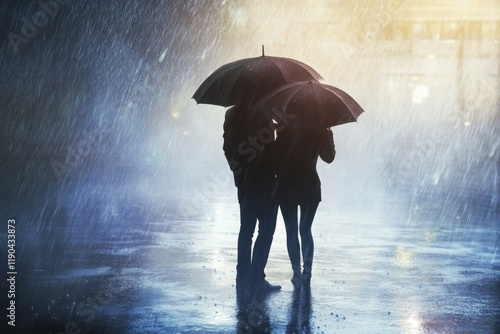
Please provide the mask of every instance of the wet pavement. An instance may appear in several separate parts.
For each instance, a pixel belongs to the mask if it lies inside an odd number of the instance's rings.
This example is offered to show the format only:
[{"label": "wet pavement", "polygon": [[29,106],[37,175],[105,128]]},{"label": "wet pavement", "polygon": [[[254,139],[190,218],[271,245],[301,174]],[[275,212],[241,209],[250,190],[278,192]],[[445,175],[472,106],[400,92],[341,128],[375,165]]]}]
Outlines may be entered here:
[{"label": "wet pavement", "polygon": [[[496,253],[500,243],[499,38],[499,1],[451,2],[407,1],[305,1],[225,1],[27,1],[3,0],[0,4],[1,21],[0,70],[1,139],[0,148],[0,266],[4,275],[0,282],[0,299],[3,310],[0,333],[44,334],[243,333],[404,333],[500,333],[500,262]],[[250,300],[247,306],[238,303],[235,284],[236,250],[239,216],[233,179],[222,150],[224,110],[217,106],[197,106],[191,97],[206,76],[227,62],[260,55],[263,44],[267,55],[290,57],[312,65],[328,82],[350,93],[366,111],[358,123],[335,128],[336,157],[333,165],[318,164],[323,196],[313,227],[316,248],[311,289],[294,290],[290,281],[292,274],[286,250],[283,222],[280,216],[266,272],[271,283],[283,285],[282,291]],[[7,326],[7,220],[16,219],[16,328]]]},{"label": "wet pavement", "polygon": [[[409,215],[340,210],[321,204],[313,228],[316,250],[311,289],[294,290],[290,281],[291,271],[286,251],[284,226],[280,215],[266,274],[269,281],[283,286],[282,291],[257,298],[245,309],[238,309],[235,284],[236,244],[238,228],[238,205],[225,199],[214,203],[212,210],[201,216],[184,218],[164,217],[155,221],[148,218],[139,219],[142,214],[137,208],[115,217],[112,224],[90,219],[79,219],[44,232],[20,231],[28,241],[30,233],[46,233],[21,246],[17,328],[20,333],[384,333],[492,333],[500,331],[500,262],[496,254],[500,232],[498,228],[498,213],[492,213],[482,217],[481,226],[465,225],[460,217],[451,218],[445,225],[428,220],[424,209]],[[56,220],[72,219],[63,211]]]}]

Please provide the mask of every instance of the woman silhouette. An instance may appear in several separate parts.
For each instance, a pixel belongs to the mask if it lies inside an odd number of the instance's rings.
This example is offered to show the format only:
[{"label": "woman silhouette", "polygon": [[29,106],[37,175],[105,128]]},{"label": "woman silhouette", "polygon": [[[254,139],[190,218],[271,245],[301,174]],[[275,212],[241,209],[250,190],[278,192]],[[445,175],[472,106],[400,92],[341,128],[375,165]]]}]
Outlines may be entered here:
[{"label": "woman silhouette", "polygon": [[[302,282],[306,285],[310,283],[311,274],[314,251],[314,244],[311,229],[316,210],[321,199],[321,193],[320,180],[316,170],[318,156],[327,163],[331,163],[335,157],[335,150],[332,131],[328,129],[284,129],[278,133],[276,141],[277,172],[276,197],[284,219],[287,237],[287,248],[293,271],[292,283],[296,286]],[[300,247],[298,234],[299,230],[302,244],[303,268],[303,273],[300,272]],[[300,222],[298,218],[298,207],[300,207]]]}]

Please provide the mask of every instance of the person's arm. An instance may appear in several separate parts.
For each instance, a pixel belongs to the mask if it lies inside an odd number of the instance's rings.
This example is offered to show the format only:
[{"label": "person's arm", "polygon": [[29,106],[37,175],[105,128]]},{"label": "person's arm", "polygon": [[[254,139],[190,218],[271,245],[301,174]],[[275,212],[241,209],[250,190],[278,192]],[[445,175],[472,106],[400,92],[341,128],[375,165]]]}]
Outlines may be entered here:
[{"label": "person's arm", "polygon": [[238,137],[236,134],[239,129],[236,129],[235,114],[234,106],[226,112],[225,119],[223,126],[223,137],[224,139],[223,144],[223,148],[224,154],[226,158],[231,171],[233,172],[235,185],[237,187],[239,187],[242,181],[243,175],[243,169],[242,160],[237,153],[237,143]]},{"label": "person's arm", "polygon": [[234,150],[232,147],[231,142],[228,138],[228,135],[225,131],[223,137],[224,139],[223,144],[223,148],[224,154],[226,158],[228,161],[233,160],[233,156]]},{"label": "person's arm", "polygon": [[331,129],[327,129],[324,133],[323,138],[323,144],[321,145],[320,152],[320,156],[322,160],[328,163],[332,163],[334,159],[336,154],[334,142],[333,137],[333,133]]},{"label": "person's arm", "polygon": [[235,109],[231,108],[226,112],[223,127],[223,139],[224,137],[223,146],[223,150],[226,158],[228,162],[236,159],[235,155],[236,151],[234,133],[237,129],[234,129],[235,124],[234,119],[234,110]]}]

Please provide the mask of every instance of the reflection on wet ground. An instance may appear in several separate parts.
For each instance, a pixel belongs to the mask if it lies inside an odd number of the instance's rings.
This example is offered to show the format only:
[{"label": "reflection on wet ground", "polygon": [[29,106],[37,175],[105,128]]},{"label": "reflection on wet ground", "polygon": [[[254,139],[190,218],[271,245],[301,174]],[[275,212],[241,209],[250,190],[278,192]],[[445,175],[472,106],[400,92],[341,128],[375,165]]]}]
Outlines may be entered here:
[{"label": "reflection on wet ground", "polygon": [[500,330],[499,313],[500,264],[496,254],[500,232],[495,227],[499,216],[492,216],[481,227],[461,226],[458,220],[443,227],[436,226],[430,221],[409,222],[401,217],[348,212],[327,212],[320,209],[313,227],[316,249],[311,288],[294,289],[290,281],[291,271],[286,251],[283,223],[280,217],[266,273],[270,282],[284,286],[282,291],[254,299],[244,310],[238,303],[235,283],[236,243],[238,228],[238,207],[232,203],[218,203],[208,215],[197,218],[139,222],[135,225],[125,219],[110,226],[101,221],[95,226],[83,218],[50,235],[59,241],[49,249],[35,243],[23,247],[24,265],[18,301],[20,310],[19,328],[25,332],[49,333],[70,332],[81,329],[83,333],[378,333],[490,333]]}]

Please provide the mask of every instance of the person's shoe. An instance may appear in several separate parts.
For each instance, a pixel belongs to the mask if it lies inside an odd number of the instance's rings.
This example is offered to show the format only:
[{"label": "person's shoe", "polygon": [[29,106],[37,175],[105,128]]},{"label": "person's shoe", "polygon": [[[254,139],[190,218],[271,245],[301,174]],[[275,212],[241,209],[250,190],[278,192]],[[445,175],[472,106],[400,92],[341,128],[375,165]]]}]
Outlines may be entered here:
[{"label": "person's shoe", "polygon": [[279,285],[274,285],[270,283],[266,280],[264,280],[257,282],[255,285],[255,289],[262,292],[273,292],[281,290],[282,287]]}]

